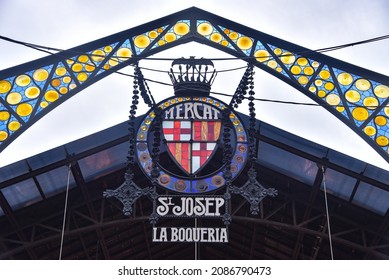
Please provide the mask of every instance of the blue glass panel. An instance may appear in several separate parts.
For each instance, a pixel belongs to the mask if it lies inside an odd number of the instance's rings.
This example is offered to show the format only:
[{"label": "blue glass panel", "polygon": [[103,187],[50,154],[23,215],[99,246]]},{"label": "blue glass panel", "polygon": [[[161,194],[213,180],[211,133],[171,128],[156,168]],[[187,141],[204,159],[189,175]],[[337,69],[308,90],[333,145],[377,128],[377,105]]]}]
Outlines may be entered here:
[{"label": "blue glass panel", "polygon": [[362,182],[359,186],[353,200],[353,203],[373,211],[382,215],[385,215],[389,207],[389,192],[373,186],[364,182]]},{"label": "blue glass panel", "polygon": [[118,145],[85,158],[79,161],[80,168],[86,181],[89,181],[107,173],[115,171],[125,167],[127,159],[128,145],[127,141],[125,143]]},{"label": "blue glass panel", "polygon": [[[66,190],[68,178],[68,167],[66,166],[62,166],[64,167],[61,167],[37,176],[37,179],[46,197],[49,197]],[[73,176],[71,172],[70,174],[70,181],[69,179],[70,188],[74,187],[76,184]]]},{"label": "blue glass panel", "polygon": [[327,157],[330,162],[341,166],[348,167],[346,168],[355,172],[360,173],[365,169],[367,164],[364,162],[356,159],[349,156],[333,150],[329,150],[328,155]]},{"label": "blue glass panel", "polygon": [[25,161],[21,161],[17,162],[1,168],[0,177],[0,181],[2,182],[7,180],[29,172],[29,169]]},{"label": "blue glass panel", "polygon": [[277,171],[307,184],[312,185],[315,179],[318,169],[316,163],[278,148],[266,143],[260,142],[259,144],[258,157],[258,161],[262,164]]},{"label": "blue glass panel", "polygon": [[33,180],[29,179],[8,187],[1,190],[3,194],[7,200],[12,209],[15,210],[25,207],[41,200],[43,200]]},{"label": "blue glass panel", "polygon": [[27,158],[28,163],[32,169],[33,170],[35,170],[45,166],[47,166],[53,163],[57,162],[66,158],[66,152],[64,148],[62,147],[58,147],[47,152],[40,154],[39,154],[28,159]]},{"label": "blue glass panel", "polygon": [[379,168],[372,165],[368,165],[364,173],[363,174],[368,177],[372,178],[385,184],[388,184],[389,180],[389,172],[385,170]]},{"label": "blue glass panel", "polygon": [[[354,188],[356,184],[356,179],[343,174],[331,169],[327,169],[325,172],[325,181],[326,185],[327,193],[334,195],[343,199],[347,200],[349,199]],[[322,191],[324,188],[324,182],[321,187]]]}]

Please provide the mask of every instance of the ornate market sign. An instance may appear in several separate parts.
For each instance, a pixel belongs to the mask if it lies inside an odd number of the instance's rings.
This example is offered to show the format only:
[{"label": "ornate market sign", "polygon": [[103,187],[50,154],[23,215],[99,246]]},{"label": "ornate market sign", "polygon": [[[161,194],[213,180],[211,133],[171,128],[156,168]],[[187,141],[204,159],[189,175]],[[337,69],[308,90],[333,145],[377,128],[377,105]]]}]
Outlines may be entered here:
[{"label": "ornate market sign", "polygon": [[[256,156],[255,131],[255,112],[253,100],[252,67],[248,67],[237,91],[229,105],[210,96],[210,88],[216,72],[207,71],[214,66],[210,60],[189,58],[173,60],[172,66],[179,66],[176,70],[171,69],[169,74],[175,90],[175,95],[156,104],[151,102],[152,96],[147,94],[147,87],[139,68],[135,68],[138,80],[134,82],[134,94],[130,114],[130,144],[128,160],[128,167],[125,183],[115,190],[108,190],[103,194],[107,197],[113,196],[122,201],[124,214],[130,215],[135,201],[143,195],[149,196],[153,203],[153,212],[150,217],[150,221],[153,225],[152,238],[153,242],[228,242],[228,226],[231,222],[231,194],[242,195],[250,204],[251,214],[258,214],[260,201],[267,195],[274,196],[277,192],[270,188],[266,189],[257,181],[254,166]],[[249,99],[250,123],[248,132],[239,116],[233,110],[243,99],[251,82]],[[135,128],[134,122],[138,99],[138,85],[145,102],[152,108],[144,116],[139,126]],[[134,180],[134,169],[136,163],[152,184],[152,187],[139,187]],[[156,226],[162,220],[174,221],[179,219],[189,219],[195,223],[189,227],[179,227]],[[240,187],[232,184],[245,168],[247,161],[251,161],[251,166],[246,172],[247,182]],[[197,227],[197,219],[212,219],[213,227]]]}]

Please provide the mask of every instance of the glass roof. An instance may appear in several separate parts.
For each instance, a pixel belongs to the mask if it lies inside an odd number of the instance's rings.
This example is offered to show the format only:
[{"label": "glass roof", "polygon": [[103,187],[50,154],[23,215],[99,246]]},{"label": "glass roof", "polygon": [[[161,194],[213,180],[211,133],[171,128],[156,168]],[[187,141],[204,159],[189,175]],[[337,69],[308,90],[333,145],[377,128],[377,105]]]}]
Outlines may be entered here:
[{"label": "glass roof", "polygon": [[[326,159],[329,165],[326,169],[325,178],[326,186],[329,194],[381,215],[385,214],[389,206],[389,190],[386,184],[389,172],[344,155],[276,128],[265,123],[260,123],[261,131],[260,136],[265,138],[259,141],[258,162],[263,165],[309,186],[313,185],[319,169],[317,163],[322,162],[325,157],[324,152],[328,150]],[[83,177],[86,182],[124,168],[126,163],[128,143],[126,135],[128,125],[126,122],[95,134],[2,168],[0,173],[2,177],[1,190],[11,208],[16,210],[46,199],[65,190],[67,181],[69,163],[75,161],[79,164]],[[77,187],[73,173],[70,172],[70,188]],[[26,163],[30,164],[31,170],[26,169]],[[243,120],[247,120],[247,117],[243,116]],[[78,153],[73,153],[75,148]],[[1,209],[0,215],[4,214]],[[321,187],[323,190],[323,181]]]}]

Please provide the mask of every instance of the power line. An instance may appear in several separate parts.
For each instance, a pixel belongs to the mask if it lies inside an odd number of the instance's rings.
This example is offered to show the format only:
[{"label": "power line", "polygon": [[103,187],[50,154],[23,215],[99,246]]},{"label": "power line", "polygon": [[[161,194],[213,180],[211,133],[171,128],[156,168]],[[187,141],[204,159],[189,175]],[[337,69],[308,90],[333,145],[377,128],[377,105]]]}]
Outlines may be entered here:
[{"label": "power line", "polygon": [[[389,35],[385,35],[363,40],[354,42],[330,47],[321,48],[314,50],[309,50],[293,53],[295,54],[282,54],[276,56],[281,57],[293,55],[299,55],[313,53],[321,53],[333,51],[349,47],[365,44],[371,43],[383,40],[389,39]],[[51,54],[55,54],[49,51],[55,51],[59,52],[66,51],[63,49],[55,48],[48,46],[40,45],[22,41],[14,39],[4,36],[0,35],[0,39],[6,41],[17,44],[25,46],[36,50],[45,52]],[[238,56],[240,57],[218,58],[206,58],[211,60],[218,61],[237,60],[251,58],[257,59],[258,58],[270,58],[270,56],[262,56],[258,57],[252,56]],[[143,57],[139,56],[138,58],[144,60],[150,60],[171,61],[177,58],[163,58],[147,57]],[[80,52],[72,50],[67,50],[77,54],[85,54],[84,52]],[[119,56],[114,56],[117,58],[124,58]],[[93,55],[97,57],[100,55]]]}]

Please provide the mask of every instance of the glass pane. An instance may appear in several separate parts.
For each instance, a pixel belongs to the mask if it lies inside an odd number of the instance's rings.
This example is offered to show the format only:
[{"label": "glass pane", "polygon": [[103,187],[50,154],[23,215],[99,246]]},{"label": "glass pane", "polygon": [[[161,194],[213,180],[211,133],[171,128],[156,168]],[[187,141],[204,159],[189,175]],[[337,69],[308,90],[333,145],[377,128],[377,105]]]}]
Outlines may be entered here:
[{"label": "glass pane", "polygon": [[44,166],[46,166],[64,159],[66,158],[66,153],[64,148],[63,147],[59,147],[54,149],[38,155],[32,157],[28,159],[28,162],[33,171]]},{"label": "glass pane", "polygon": [[362,172],[366,167],[367,164],[365,162],[358,160],[354,158],[341,153],[333,150],[329,150],[328,155],[328,157],[327,157],[329,161],[338,165],[346,167],[348,169],[358,173]]},{"label": "glass pane", "polygon": [[[66,190],[68,178],[68,169],[67,165],[62,167],[58,168],[49,172],[37,176],[37,179],[46,197],[49,197]],[[70,178],[69,182],[70,184],[70,188],[74,187],[76,184],[73,176],[71,172],[70,174]]]},{"label": "glass pane", "polygon": [[92,155],[81,160],[79,160],[79,164],[86,181],[89,181],[98,177],[103,174],[117,170],[121,168],[124,168],[127,160],[128,142],[124,143],[111,148]]},{"label": "glass pane", "polygon": [[278,148],[266,143],[260,142],[258,152],[258,161],[262,164],[279,172],[291,177],[307,184],[312,185],[315,179],[318,168],[316,164],[311,161],[291,153]]},{"label": "glass pane", "polygon": [[354,197],[353,202],[354,203],[368,209],[380,214],[385,215],[389,207],[389,192],[373,186],[364,182],[361,182],[358,188]]},{"label": "glass pane", "polygon": [[0,206],[0,216],[3,216],[4,214],[3,210]]},{"label": "glass pane", "polygon": [[33,180],[29,179],[8,187],[1,190],[13,210],[25,207],[41,200],[43,200]]},{"label": "glass pane", "polygon": [[379,181],[385,184],[387,184],[389,181],[389,172],[374,166],[370,165],[368,165],[364,173],[363,173],[364,175]]},{"label": "glass pane", "polygon": [[[349,199],[354,188],[357,180],[356,179],[343,174],[331,169],[327,169],[325,172],[325,181],[326,185],[327,193],[337,196],[343,199],[347,200]],[[321,188],[323,191],[324,187],[323,182]]]},{"label": "glass pane", "polygon": [[20,161],[18,162],[17,162],[7,166],[1,168],[0,177],[0,181],[3,182],[10,179],[29,172],[29,169],[25,161]]}]

